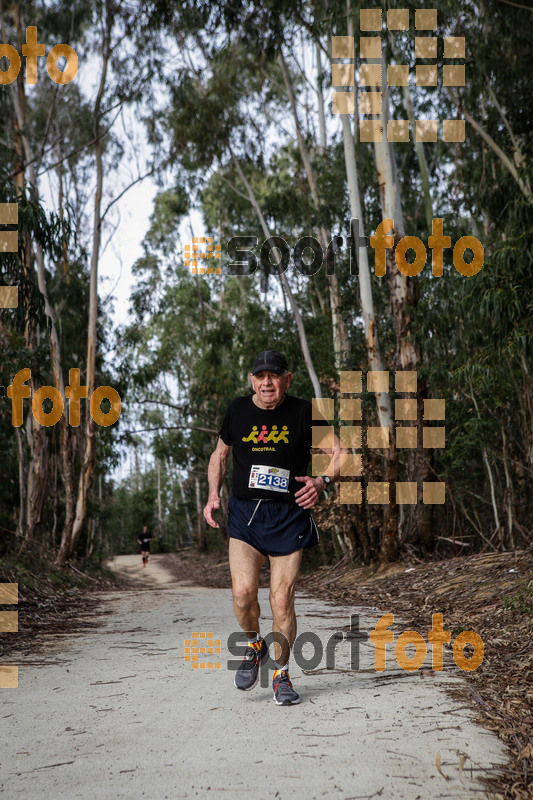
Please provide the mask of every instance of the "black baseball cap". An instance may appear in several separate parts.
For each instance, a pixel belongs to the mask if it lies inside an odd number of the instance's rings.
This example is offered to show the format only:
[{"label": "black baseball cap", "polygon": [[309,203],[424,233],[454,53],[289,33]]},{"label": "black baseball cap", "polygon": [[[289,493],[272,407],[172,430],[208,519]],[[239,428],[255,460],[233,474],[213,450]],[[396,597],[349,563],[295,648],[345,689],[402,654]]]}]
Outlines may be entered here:
[{"label": "black baseball cap", "polygon": [[252,370],[252,376],[262,371],[271,371],[277,374],[280,374],[287,370],[288,372],[288,364],[283,354],[275,350],[266,350],[259,353],[255,359]]}]

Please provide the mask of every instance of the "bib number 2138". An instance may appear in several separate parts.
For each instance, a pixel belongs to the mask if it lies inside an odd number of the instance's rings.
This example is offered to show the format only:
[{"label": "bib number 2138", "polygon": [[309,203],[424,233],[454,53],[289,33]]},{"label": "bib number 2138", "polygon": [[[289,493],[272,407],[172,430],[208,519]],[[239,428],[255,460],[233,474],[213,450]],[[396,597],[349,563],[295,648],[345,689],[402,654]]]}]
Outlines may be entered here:
[{"label": "bib number 2138", "polygon": [[284,469],[263,465],[252,465],[250,473],[249,488],[257,488],[271,491],[288,492],[290,471]]}]

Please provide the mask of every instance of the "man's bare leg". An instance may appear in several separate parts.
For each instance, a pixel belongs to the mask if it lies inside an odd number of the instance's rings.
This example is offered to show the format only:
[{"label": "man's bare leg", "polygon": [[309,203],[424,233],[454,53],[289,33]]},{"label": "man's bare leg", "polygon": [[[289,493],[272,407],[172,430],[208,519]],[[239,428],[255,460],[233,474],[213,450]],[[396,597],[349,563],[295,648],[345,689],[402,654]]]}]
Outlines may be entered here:
[{"label": "man's bare leg", "polygon": [[260,569],[266,558],[257,550],[241,540],[230,538],[229,545],[229,561],[232,580],[234,613],[239,624],[251,641],[259,632],[259,625],[260,607],[257,599]]},{"label": "man's bare leg", "polygon": [[285,556],[269,556],[271,573],[270,586],[270,603],[273,615],[273,631],[283,634],[281,645],[275,642],[275,661],[282,666],[288,662],[292,646],[296,637],[297,625],[294,603],[295,584],[301,561],[303,550],[302,549]]}]

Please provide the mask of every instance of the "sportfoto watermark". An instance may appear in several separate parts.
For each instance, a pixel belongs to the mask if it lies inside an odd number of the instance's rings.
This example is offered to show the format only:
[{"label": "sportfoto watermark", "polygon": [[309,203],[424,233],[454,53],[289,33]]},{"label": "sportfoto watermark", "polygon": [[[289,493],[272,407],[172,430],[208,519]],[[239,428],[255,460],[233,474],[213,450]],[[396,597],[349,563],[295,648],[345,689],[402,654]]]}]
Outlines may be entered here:
[{"label": "sportfoto watermark", "polygon": [[[69,83],[75,78],[78,70],[78,59],[75,50],[67,44],[60,44],[53,46],[48,55],[46,66],[50,78],[56,83],[61,85]],[[28,26],[26,30],[26,43],[21,46],[22,55],[26,57],[26,82],[31,85],[37,84],[37,58],[45,55],[45,45],[37,43],[37,26]],[[16,48],[8,44],[0,44],[0,58],[5,57],[10,62],[7,70],[0,69],[0,85],[5,85],[13,83],[19,74],[21,66],[21,60]],[[61,57],[66,58],[66,67],[62,72],[58,67],[58,62]]]},{"label": "sportfoto watermark", "polygon": [[[327,246],[325,253],[317,239],[311,236],[302,237],[293,248],[292,255],[294,266],[301,275],[310,276],[317,274],[326,261],[326,275],[335,275],[337,253],[345,247],[349,247],[350,263],[350,274],[358,274],[358,255],[361,248],[371,246],[375,252],[375,274],[379,277],[386,276],[386,251],[395,247],[392,232],[394,228],[394,219],[388,218],[378,224],[374,235],[369,238],[360,235],[359,219],[351,219],[351,234],[345,239],[339,235],[333,237]],[[226,273],[233,276],[252,275],[258,267],[258,258],[251,248],[256,248],[259,241],[257,236],[235,236],[228,241],[227,252],[232,261],[225,267]],[[406,236],[398,241],[394,250],[394,257],[398,270],[407,277],[417,276],[424,268],[427,260],[427,249],[421,239],[415,236]],[[484,263],[484,248],[479,240],[472,236],[463,236],[453,246],[453,263],[456,270],[465,277],[471,277],[480,271]],[[286,271],[291,261],[291,249],[283,237],[273,236],[265,240],[260,248],[259,263],[264,271],[274,275]],[[432,252],[432,273],[436,278],[443,275],[444,251],[452,247],[451,237],[444,235],[442,218],[435,218],[432,222],[432,234],[428,239],[428,245]],[[196,249],[194,260],[190,261],[190,254],[185,250],[185,266],[191,265],[192,274],[213,273],[213,268],[198,266],[198,259],[212,257],[212,253],[201,253]],[[407,261],[406,254],[412,248],[416,257],[412,263]],[[278,253],[279,265],[272,260],[271,253],[275,248]],[[466,263],[464,256],[466,250],[472,251],[472,260]]]},{"label": "sportfoto watermark", "polygon": [[[367,634],[359,629],[359,614],[350,615],[349,631],[337,631],[330,636],[325,647],[326,654],[325,669],[335,669],[335,653],[337,645],[343,641],[348,641],[350,648],[350,669],[355,672],[359,671],[359,647],[361,639],[369,639],[374,646],[374,665],[376,672],[383,672],[387,666],[387,656],[386,645],[394,642],[394,634],[390,628],[395,620],[392,612],[380,617],[374,629]],[[416,631],[405,631],[396,640],[394,652],[396,663],[404,671],[415,672],[424,664],[427,654],[426,640]],[[453,660],[462,671],[474,671],[481,665],[484,655],[484,645],[480,636],[472,631],[462,631],[453,641]],[[312,632],[302,632],[296,637],[292,650],[291,656],[300,668],[306,670],[316,669],[321,663],[324,655],[324,647],[318,635]],[[427,640],[432,646],[432,669],[437,672],[443,670],[443,644],[451,642],[451,631],[443,629],[443,615],[435,612],[432,616],[432,627],[427,635]],[[198,651],[203,654],[199,668],[220,668],[219,664],[215,665],[206,659],[206,654],[220,653],[220,640],[215,640],[218,647],[212,648],[213,634],[197,633],[193,635],[192,662],[198,662]],[[240,631],[231,633],[227,641],[228,651],[239,660],[227,660],[227,670],[236,671],[241,665],[247,642],[246,634]],[[277,664],[270,655],[261,665],[261,685],[267,688],[269,679],[268,671],[277,669]],[[271,632],[263,638],[268,648],[274,642],[289,647],[286,638],[279,632]],[[191,661],[191,640],[185,640],[185,661]],[[468,659],[464,654],[464,649],[468,644],[473,648],[473,654]],[[312,646],[313,652],[309,657],[304,656],[303,650],[306,645]],[[415,647],[415,654],[409,657],[406,651],[409,644]],[[198,641],[199,636],[207,641]]]}]

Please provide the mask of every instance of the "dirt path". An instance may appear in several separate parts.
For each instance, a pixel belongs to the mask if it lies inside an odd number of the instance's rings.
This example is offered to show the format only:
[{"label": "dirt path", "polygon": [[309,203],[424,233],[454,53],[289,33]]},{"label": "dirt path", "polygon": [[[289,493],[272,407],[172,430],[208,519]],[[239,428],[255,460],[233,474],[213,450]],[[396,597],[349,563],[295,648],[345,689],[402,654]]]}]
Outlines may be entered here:
[{"label": "dirt path", "polygon": [[[271,799],[378,798],[383,800],[487,797],[479,778],[507,760],[497,737],[473,723],[471,712],[449,698],[444,688],[463,680],[448,663],[442,673],[407,673],[395,667],[393,646],[387,645],[387,671],[374,672],[374,646],[361,639],[359,671],[348,671],[350,666],[350,641],[337,644],[335,670],[305,673],[294,664],[290,674],[303,703],[289,708],[275,706],[270,686],[240,693],[233,686],[233,675],[227,668],[229,634],[235,630],[230,590],[207,588],[176,581],[157,554],[144,569],[139,556],[116,557],[112,568],[136,582],[132,589],[98,595],[102,625],[87,633],[50,638],[35,656],[10,654],[10,661],[19,665],[19,689],[3,690],[0,762],[0,792],[9,800],[54,798],[175,800],[194,797]],[[350,614],[359,613],[361,631],[371,631],[381,614],[376,608],[337,607],[297,594],[299,632],[315,632],[325,647],[332,634],[349,624]],[[184,659],[184,642],[194,632],[211,632],[222,642],[221,669],[194,669]],[[270,627],[268,589],[259,590],[264,634]]]},{"label": "dirt path", "polygon": [[176,583],[176,579],[172,573],[164,566],[163,561],[164,557],[156,555],[151,555],[148,565],[144,568],[140,555],[123,555],[117,557],[106,563],[106,567],[110,569],[117,574],[144,587],[154,587]]}]

